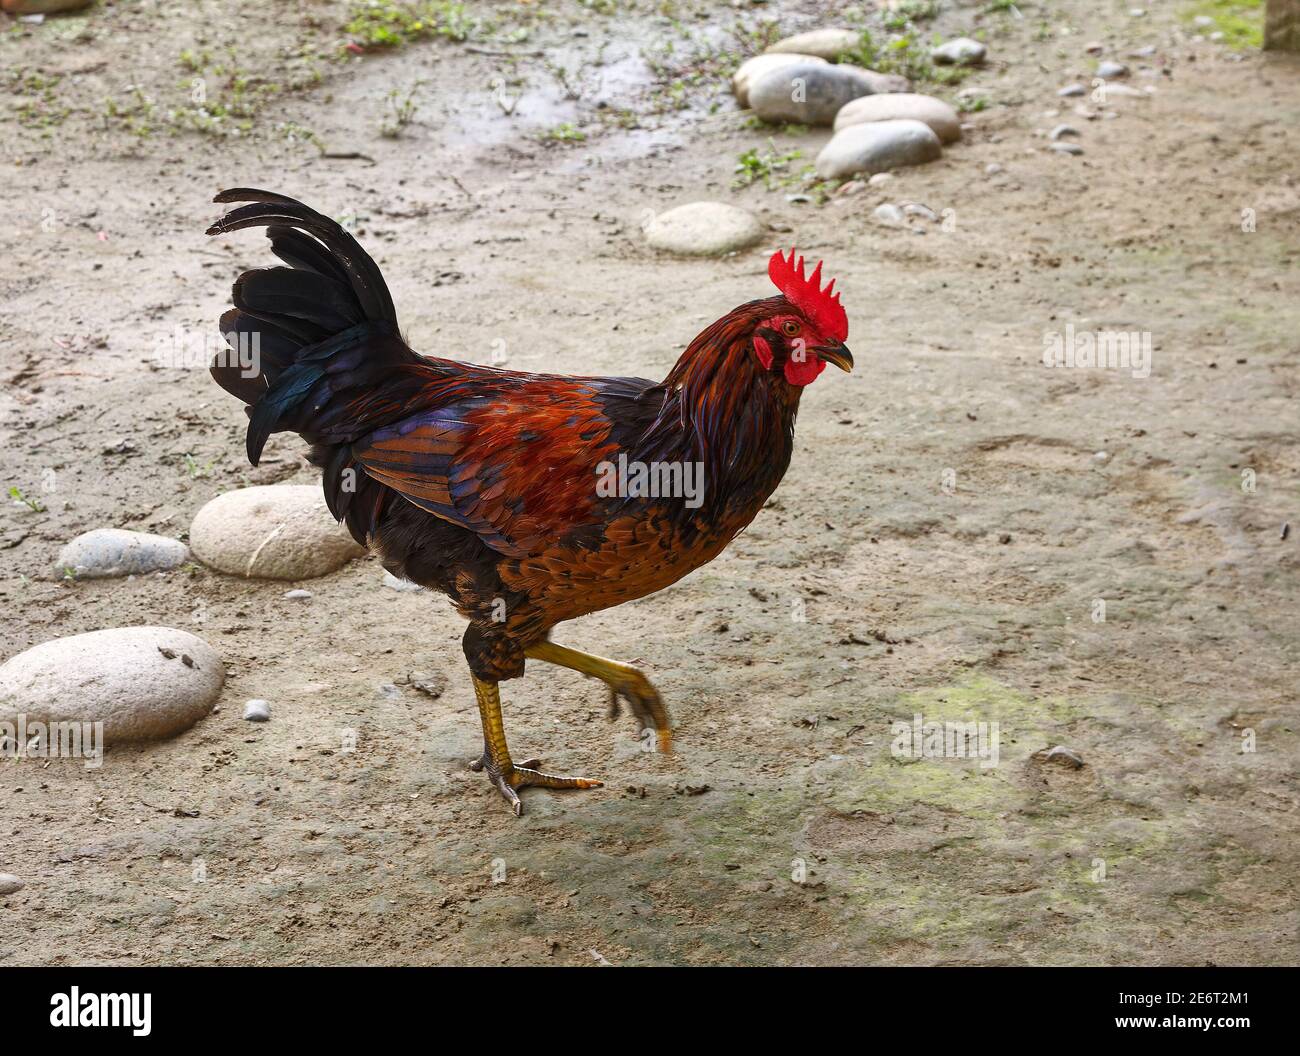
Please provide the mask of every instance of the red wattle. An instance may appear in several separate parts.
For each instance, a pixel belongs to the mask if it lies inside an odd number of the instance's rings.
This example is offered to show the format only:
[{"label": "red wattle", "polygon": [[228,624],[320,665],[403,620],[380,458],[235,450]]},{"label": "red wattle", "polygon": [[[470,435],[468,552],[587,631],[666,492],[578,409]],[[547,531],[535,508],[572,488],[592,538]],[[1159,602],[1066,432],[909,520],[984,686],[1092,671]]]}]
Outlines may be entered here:
[{"label": "red wattle", "polygon": [[784,372],[787,381],[793,385],[804,386],[814,381],[825,368],[826,364],[824,360],[812,353],[806,353],[806,358],[801,362],[797,362],[792,358],[785,363]]}]

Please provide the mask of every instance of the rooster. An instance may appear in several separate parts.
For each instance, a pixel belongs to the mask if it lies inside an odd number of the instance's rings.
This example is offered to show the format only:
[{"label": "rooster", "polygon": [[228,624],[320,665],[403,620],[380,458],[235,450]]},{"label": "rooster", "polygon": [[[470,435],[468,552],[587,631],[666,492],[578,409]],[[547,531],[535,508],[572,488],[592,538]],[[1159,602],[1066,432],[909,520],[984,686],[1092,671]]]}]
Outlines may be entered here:
[{"label": "rooster", "polygon": [[821,263],[806,276],[803,258],[775,253],[768,268],[779,295],[743,303],[697,335],[662,382],[625,377],[574,377],[516,372],[416,354],[401,337],[391,296],[374,261],[340,225],[291,198],[253,188],[220,192],[217,203],[239,203],[208,229],[208,235],[265,227],[272,253],[288,266],[249,270],[238,278],[219,329],[232,349],[258,349],[254,360],[218,354],[210,370],[218,385],[248,405],[247,458],[255,466],[271,433],[292,430],[308,442],[331,513],[395,575],[447,595],[468,624],[463,643],[483,726],[484,752],[470,767],[485,774],[519,816],[523,787],[595,788],[602,782],[542,773],[537,760],[514,763],[504,733],[498,683],[521,676],[529,659],[560,665],[602,680],[610,690],[611,715],[626,701],[649,748],[671,752],[670,718],[657,691],[639,669],[553,643],[549,635],[556,624],[658,591],[712,560],[756,516],[789,467],[800,392],[829,364],[851,371],[847,318],[832,282],[821,288]]}]

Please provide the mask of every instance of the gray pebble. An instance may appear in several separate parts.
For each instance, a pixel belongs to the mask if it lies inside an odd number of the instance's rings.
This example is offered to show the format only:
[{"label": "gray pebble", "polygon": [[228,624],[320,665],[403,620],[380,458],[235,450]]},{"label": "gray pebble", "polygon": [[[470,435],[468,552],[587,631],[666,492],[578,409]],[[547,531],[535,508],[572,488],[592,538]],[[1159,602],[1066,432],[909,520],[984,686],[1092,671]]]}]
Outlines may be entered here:
[{"label": "gray pebble", "polygon": [[921,203],[908,203],[903,206],[903,211],[906,216],[915,216],[931,222],[937,222],[940,218],[933,210]]},{"label": "gray pebble", "polygon": [[939,138],[929,126],[922,122],[909,119],[896,119],[848,126],[835,134],[816,159],[816,171],[823,179],[840,178],[862,173],[872,174],[936,160],[943,154]]},{"label": "gray pebble", "polygon": [[13,874],[7,873],[0,873],[0,896],[13,894],[22,889],[25,885],[23,881]]},{"label": "gray pebble", "polygon": [[1078,752],[1064,746],[1058,745],[1035,754],[1043,761],[1068,766],[1074,769],[1081,769],[1085,764],[1083,758]]},{"label": "gray pebble", "polygon": [[959,65],[966,66],[977,65],[983,62],[986,54],[986,46],[980,42],[964,36],[948,41],[930,51],[930,57],[933,62],[940,65]]},{"label": "gray pebble", "polygon": [[873,215],[876,220],[889,226],[902,226],[905,221],[903,211],[896,205],[892,203],[883,203],[873,210]]},{"label": "gray pebble", "polygon": [[836,132],[854,124],[885,120],[904,119],[918,120],[928,125],[944,143],[954,142],[961,137],[961,125],[957,111],[948,103],[930,96],[903,92],[890,92],[860,97],[846,104],[836,115],[834,125]]},{"label": "gray pebble", "polygon": [[1086,92],[1085,86],[1075,83],[1066,86],[1058,90],[1058,96],[1065,97],[1075,97],[1084,95]]},{"label": "gray pebble", "polygon": [[442,695],[446,688],[446,678],[439,673],[435,672],[428,673],[416,671],[410,673],[408,677],[408,684],[414,689],[432,698],[436,699]]},{"label": "gray pebble", "polygon": [[772,45],[768,50],[769,54],[793,53],[818,57],[828,61],[836,61],[842,54],[853,51],[862,41],[862,35],[857,31],[845,28],[821,28],[785,38]]},{"label": "gray pebble", "polygon": [[389,571],[385,570],[383,574],[383,585],[388,588],[401,592],[407,592],[418,591],[423,589],[420,585],[409,580],[399,578],[395,576]]},{"label": "gray pebble", "polygon": [[1082,155],[1084,152],[1083,148],[1077,144],[1066,142],[1055,142],[1048,145],[1050,149],[1058,153],[1073,155]]},{"label": "gray pebble", "polygon": [[291,600],[307,600],[311,599],[313,595],[310,591],[303,589],[295,589],[284,593],[283,598]]},{"label": "gray pebble", "polygon": [[61,574],[70,569],[77,578],[105,578],[172,570],[190,559],[189,548],[177,540],[154,534],[118,529],[96,529],[77,536],[63,547],[56,562],[56,570]]},{"label": "gray pebble", "polygon": [[1147,100],[1152,96],[1149,91],[1136,88],[1125,84],[1107,83],[1104,89],[1107,99],[1111,97],[1135,98]]},{"label": "gray pebble", "polygon": [[254,699],[246,702],[243,714],[243,720],[253,722],[268,722],[271,717],[269,701],[258,699]]},{"label": "gray pebble", "polygon": [[792,122],[815,125],[831,125],[840,109],[854,99],[880,91],[901,90],[897,86],[890,88],[892,80],[878,73],[847,65],[834,65],[817,60],[782,66],[756,76],[749,86],[748,101],[755,114],[763,120],[776,123]]},{"label": "gray pebble", "polygon": [[1063,137],[1068,136],[1079,136],[1080,134],[1077,129],[1067,124],[1061,124],[1053,128],[1049,135],[1049,139],[1053,141],[1059,140]]},{"label": "gray pebble", "polygon": [[650,247],[679,255],[716,256],[741,250],[762,240],[765,233],[763,225],[751,212],[729,203],[698,201],[681,205],[654,216],[642,229]]},{"label": "gray pebble", "polygon": [[1100,77],[1106,79],[1120,78],[1128,76],[1129,72],[1128,67],[1121,63],[1112,61],[1104,61],[1098,64],[1096,74]]}]

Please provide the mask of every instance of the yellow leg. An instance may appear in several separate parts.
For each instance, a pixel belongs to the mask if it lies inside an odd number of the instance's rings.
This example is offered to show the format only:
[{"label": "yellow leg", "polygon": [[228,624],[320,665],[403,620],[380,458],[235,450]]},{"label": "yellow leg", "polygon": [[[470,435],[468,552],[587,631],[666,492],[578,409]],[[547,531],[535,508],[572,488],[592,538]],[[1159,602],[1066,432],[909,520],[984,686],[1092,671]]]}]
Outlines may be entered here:
[{"label": "yellow leg", "polygon": [[654,730],[658,751],[666,754],[672,752],[672,736],[670,719],[658,693],[645,675],[632,666],[616,661],[602,658],[546,641],[525,649],[525,656],[565,667],[602,680],[611,690],[611,718],[618,715],[620,698],[626,700],[638,723],[639,730]]},{"label": "yellow leg", "polygon": [[505,735],[497,682],[480,681],[476,676],[473,680],[484,734],[484,753],[470,768],[476,771],[486,770],[493,783],[510,804],[517,817],[523,813],[518,790],[525,787],[542,787],[558,789],[602,787],[602,782],[579,778],[561,777],[540,772],[532,768],[540,764],[538,760],[528,760],[518,766],[512,762]]}]

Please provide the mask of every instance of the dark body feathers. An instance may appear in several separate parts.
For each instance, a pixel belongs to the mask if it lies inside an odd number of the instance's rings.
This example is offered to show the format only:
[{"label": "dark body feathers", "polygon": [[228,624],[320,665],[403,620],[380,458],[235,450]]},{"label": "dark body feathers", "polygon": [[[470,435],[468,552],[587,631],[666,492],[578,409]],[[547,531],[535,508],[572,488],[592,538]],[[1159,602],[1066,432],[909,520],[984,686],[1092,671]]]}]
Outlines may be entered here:
[{"label": "dark body feathers", "polygon": [[[417,355],[401,338],[390,295],[374,262],[344,229],[298,202],[269,192],[241,189],[224,192],[217,201],[254,203],[234,209],[210,229],[209,234],[263,226],[283,267],[250,270],[238,278],[220,329],[233,348],[257,346],[256,370],[242,369],[237,357],[218,357],[211,374],[222,387],[249,405],[248,456],[255,465],[271,432],[295,431],[311,445],[309,459],[321,468],[326,503],[357,540],[377,550],[390,572],[447,594],[470,623],[464,646],[474,675],[493,682],[523,673],[524,648],[546,637],[554,624],[660,590],[713,558],[750,522],[780,480],[789,463],[798,392],[755,366],[750,342],[756,322],[787,303],[779,297],[744,304],[698,336],[663,383],[633,378],[570,377],[516,372]],[[597,491],[598,466],[623,455],[630,461],[703,464],[703,501],[693,509],[679,497],[601,496]]]}]

